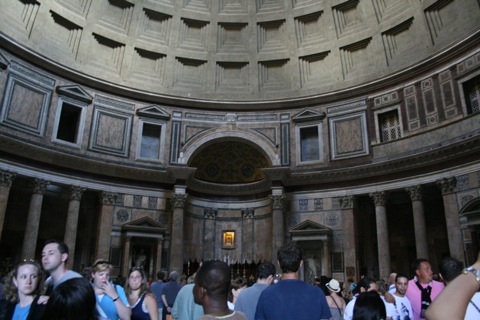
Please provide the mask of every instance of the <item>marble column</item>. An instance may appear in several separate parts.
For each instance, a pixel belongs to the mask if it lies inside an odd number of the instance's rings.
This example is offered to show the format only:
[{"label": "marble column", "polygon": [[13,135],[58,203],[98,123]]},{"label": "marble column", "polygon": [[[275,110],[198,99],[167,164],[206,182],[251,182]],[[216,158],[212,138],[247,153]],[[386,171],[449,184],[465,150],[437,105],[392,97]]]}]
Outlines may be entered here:
[{"label": "marble column", "polygon": [[110,258],[111,236],[113,220],[114,207],[116,199],[116,193],[102,191],[99,198],[101,207],[100,208],[100,214],[98,223],[97,234],[97,241],[95,251],[95,259],[105,259],[109,260]]},{"label": "marble column", "polygon": [[34,183],[32,196],[30,202],[30,204],[25,231],[22,249],[21,259],[34,259],[37,243],[41,213],[44,192],[49,184],[49,182],[42,179],[35,178]]},{"label": "marble column", "polygon": [[162,260],[163,242],[163,235],[162,237],[157,239],[156,252],[156,257],[155,266],[156,270],[152,270],[153,275],[151,276],[154,278],[156,278],[156,272],[160,270],[161,270]]},{"label": "marble column", "polygon": [[277,194],[273,193],[271,197],[272,203],[272,236],[271,259],[272,263],[278,266],[277,259],[277,251],[283,246],[284,242],[284,213],[286,198],[282,189],[281,194]]},{"label": "marble column", "polygon": [[464,256],[464,251],[462,237],[462,232],[460,227],[460,223],[458,211],[455,191],[456,183],[456,179],[453,177],[449,178],[445,178],[441,180],[437,181],[437,185],[441,188],[444,206],[448,239],[450,252],[450,256],[455,258],[463,262],[465,261]]},{"label": "marble column", "polygon": [[412,204],[414,223],[415,238],[416,250],[416,258],[422,258],[429,259],[426,224],[425,219],[423,200],[422,187],[421,185],[415,185],[417,186],[412,186],[405,189],[411,198]]},{"label": "marble column", "polygon": [[383,192],[376,192],[369,195],[373,198],[375,206],[376,220],[377,243],[378,249],[379,273],[380,279],[388,279],[389,274],[391,273],[390,260],[389,240],[386,207],[386,193],[382,191]]},{"label": "marble column", "polygon": [[123,250],[122,267],[122,273],[120,274],[127,276],[128,274],[129,269],[131,268],[130,263],[131,260],[130,257],[131,237],[132,238],[131,236],[126,236],[124,240]]},{"label": "marble column", "polygon": [[12,183],[16,176],[16,174],[8,171],[0,170],[0,239],[1,241],[3,227],[5,219],[6,211],[10,189]]},{"label": "marble column", "polygon": [[66,224],[65,228],[64,241],[69,249],[69,257],[67,261],[67,268],[72,270],[75,255],[75,251],[77,231],[78,221],[80,206],[80,201],[83,193],[86,189],[81,187],[72,185],[70,188],[71,191]]},{"label": "marble column", "polygon": [[186,187],[180,188],[176,188],[176,193],[172,195],[173,205],[173,212],[171,242],[170,255],[169,272],[176,271],[182,274],[183,270],[184,232],[184,210],[186,202],[187,196],[185,192]]},{"label": "marble column", "polygon": [[354,208],[356,200],[354,196],[345,196],[340,199],[341,209],[342,207],[343,223],[343,240],[344,260],[344,264],[345,274],[347,278],[353,277],[357,279],[358,268],[357,267],[356,242],[356,237],[354,215]]},{"label": "marble column", "polygon": [[330,275],[332,274],[332,270],[331,268],[332,264],[331,257],[331,250],[330,241],[331,241],[330,237],[326,237],[328,238],[322,241],[323,245],[323,253],[321,258],[322,274],[323,275]]},{"label": "marble column", "polygon": [[216,258],[220,259],[224,257],[215,257],[215,220],[219,210],[212,208],[204,208],[204,243],[200,245],[204,247],[202,249],[205,260],[211,260]]},{"label": "marble column", "polygon": [[251,263],[254,259],[254,246],[253,219],[255,212],[255,208],[248,208],[246,209],[242,209],[241,212],[243,220],[242,219],[243,224],[242,229],[243,232],[242,237],[242,262],[246,262]]}]

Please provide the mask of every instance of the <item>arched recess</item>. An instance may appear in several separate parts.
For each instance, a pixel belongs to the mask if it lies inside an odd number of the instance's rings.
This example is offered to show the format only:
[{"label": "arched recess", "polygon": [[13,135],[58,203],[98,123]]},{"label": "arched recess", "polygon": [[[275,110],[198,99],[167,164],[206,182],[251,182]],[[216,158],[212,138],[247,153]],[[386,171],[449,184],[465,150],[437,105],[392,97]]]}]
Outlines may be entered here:
[{"label": "arched recess", "polygon": [[478,253],[480,249],[480,197],[476,197],[471,199],[463,206],[459,212],[460,223],[463,234],[464,245],[467,265],[471,264],[476,260]]},{"label": "arched recess", "polygon": [[251,132],[239,131],[215,131],[215,132],[207,134],[192,142],[193,143],[188,143],[184,146],[183,157],[183,163],[189,164],[194,157],[205,148],[213,144],[225,141],[235,141],[246,144],[254,148],[264,155],[269,161],[271,166],[279,165],[278,154],[278,150],[276,146],[271,143],[266,142],[262,137]]}]

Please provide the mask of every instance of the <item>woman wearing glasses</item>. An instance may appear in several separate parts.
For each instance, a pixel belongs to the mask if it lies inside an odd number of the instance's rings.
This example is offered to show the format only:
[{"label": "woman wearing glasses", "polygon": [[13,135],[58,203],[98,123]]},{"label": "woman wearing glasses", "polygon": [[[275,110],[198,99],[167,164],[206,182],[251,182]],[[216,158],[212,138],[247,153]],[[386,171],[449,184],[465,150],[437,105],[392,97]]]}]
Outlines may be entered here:
[{"label": "woman wearing glasses", "polygon": [[129,320],[131,315],[131,310],[129,307],[128,300],[125,294],[124,290],[121,286],[115,285],[110,282],[110,273],[112,269],[112,265],[106,260],[101,259],[96,261],[92,267],[92,273],[93,285],[97,301],[97,312],[99,316],[99,319],[114,319]]},{"label": "woman wearing glasses", "polygon": [[129,272],[125,288],[132,311],[132,320],[158,320],[158,307],[155,296],[148,287],[145,273],[142,267],[134,267]]},{"label": "woman wearing glasses", "polygon": [[42,319],[46,304],[38,304],[38,300],[43,290],[45,277],[43,270],[38,263],[32,260],[25,260],[17,265],[10,273],[7,281],[5,285],[4,292],[8,302],[5,318],[7,320],[15,319],[30,320]]}]

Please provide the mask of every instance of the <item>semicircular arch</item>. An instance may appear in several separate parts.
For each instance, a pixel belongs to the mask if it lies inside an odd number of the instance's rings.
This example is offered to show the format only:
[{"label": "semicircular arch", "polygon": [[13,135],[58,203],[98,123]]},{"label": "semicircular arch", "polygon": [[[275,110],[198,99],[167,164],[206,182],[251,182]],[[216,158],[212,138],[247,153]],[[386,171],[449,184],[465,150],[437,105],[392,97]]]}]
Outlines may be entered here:
[{"label": "semicircular arch", "polygon": [[254,133],[242,131],[215,131],[217,132],[210,133],[203,136],[189,144],[184,146],[183,157],[183,163],[190,164],[197,154],[207,147],[219,142],[234,141],[247,144],[255,149],[265,156],[265,157],[269,162],[271,166],[279,165],[278,154],[277,148],[273,144],[266,141]]}]

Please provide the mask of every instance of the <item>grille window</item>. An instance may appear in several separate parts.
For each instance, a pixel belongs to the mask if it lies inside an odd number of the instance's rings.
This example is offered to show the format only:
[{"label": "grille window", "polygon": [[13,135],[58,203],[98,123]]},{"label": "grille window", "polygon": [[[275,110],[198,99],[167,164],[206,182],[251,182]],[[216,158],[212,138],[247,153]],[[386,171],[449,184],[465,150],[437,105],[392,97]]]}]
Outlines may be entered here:
[{"label": "grille window", "polygon": [[400,122],[397,110],[393,110],[379,115],[380,133],[381,141],[384,142],[395,140],[401,137],[401,131]]},{"label": "grille window", "polygon": [[472,113],[479,112],[480,110],[480,85],[478,82],[476,85],[472,87],[469,93],[469,95],[471,110]]}]

